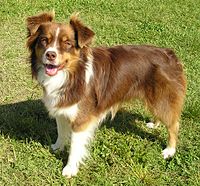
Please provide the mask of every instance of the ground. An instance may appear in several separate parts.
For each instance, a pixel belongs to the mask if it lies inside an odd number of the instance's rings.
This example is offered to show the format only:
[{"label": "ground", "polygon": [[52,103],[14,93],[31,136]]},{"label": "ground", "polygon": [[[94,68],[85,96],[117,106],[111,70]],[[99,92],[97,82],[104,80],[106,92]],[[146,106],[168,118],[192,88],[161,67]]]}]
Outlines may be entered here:
[{"label": "ground", "polygon": [[[170,0],[166,1],[156,0],[152,1],[146,0],[137,1],[129,0],[109,0],[89,1],[85,0],[79,1],[42,1],[12,0],[1,2],[0,13],[0,92],[0,185],[85,185],[109,185],[137,185],[200,185],[200,116],[199,112],[200,108],[200,47],[199,43],[200,37],[200,2],[196,0]],[[161,151],[165,148],[167,135],[166,131],[163,125],[154,130],[146,128],[145,123],[151,119],[151,115],[147,112],[139,102],[133,102],[124,105],[113,121],[106,120],[98,131],[91,147],[91,156],[75,178],[68,180],[61,175],[62,169],[67,160],[68,149],[63,153],[54,154],[50,149],[50,144],[56,140],[56,128],[55,121],[48,117],[46,110],[40,100],[42,93],[40,88],[32,78],[30,72],[30,66],[28,62],[28,51],[26,47],[26,28],[25,21],[26,17],[44,11],[55,10],[57,21],[67,22],[72,12],[80,12],[80,17],[96,32],[94,46],[101,45],[108,46],[120,44],[149,44],[173,48],[183,63],[188,82],[187,95],[184,108],[182,114],[178,148],[175,157],[166,161],[161,157]]]}]

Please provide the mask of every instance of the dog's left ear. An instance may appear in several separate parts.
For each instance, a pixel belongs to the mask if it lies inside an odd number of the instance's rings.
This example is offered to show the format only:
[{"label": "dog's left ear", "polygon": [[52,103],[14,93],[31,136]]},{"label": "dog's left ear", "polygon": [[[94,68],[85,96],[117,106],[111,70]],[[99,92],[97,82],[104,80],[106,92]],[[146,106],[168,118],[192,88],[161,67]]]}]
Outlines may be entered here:
[{"label": "dog's left ear", "polygon": [[75,32],[75,39],[77,42],[78,47],[83,48],[85,46],[89,46],[87,45],[91,44],[93,38],[95,34],[94,33],[94,32],[83,24],[82,23],[78,18],[77,15],[72,15],[74,16],[71,16],[70,20],[70,24]]}]

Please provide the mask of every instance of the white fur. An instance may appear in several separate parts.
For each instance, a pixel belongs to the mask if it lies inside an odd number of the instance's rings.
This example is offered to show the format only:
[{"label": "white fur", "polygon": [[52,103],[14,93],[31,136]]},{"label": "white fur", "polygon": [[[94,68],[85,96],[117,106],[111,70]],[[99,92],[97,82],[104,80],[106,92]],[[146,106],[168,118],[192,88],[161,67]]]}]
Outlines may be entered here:
[{"label": "white fur", "polygon": [[94,74],[93,69],[93,57],[88,57],[88,60],[86,64],[85,78],[86,84],[88,84],[91,78]]},{"label": "white fur", "polygon": [[88,152],[87,148],[91,139],[93,138],[96,127],[97,129],[97,125],[94,121],[94,123],[91,123],[87,129],[81,132],[72,132],[71,137],[71,143],[70,152],[67,165],[65,166],[63,170],[62,175],[67,177],[69,178],[76,175],[79,169],[80,164],[84,162],[82,161],[88,156]]},{"label": "white fur", "polygon": [[77,116],[79,110],[78,109],[78,103],[75,104],[71,106],[62,108],[54,107],[49,110],[50,115],[55,116],[53,117],[60,116],[65,116],[63,117],[70,119],[68,120],[73,121]]},{"label": "white fur", "polygon": [[58,36],[60,32],[60,28],[57,28],[56,33],[55,40],[53,46],[55,49],[57,47],[58,37]]},{"label": "white fur", "polygon": [[37,78],[41,85],[45,87],[45,93],[43,99],[43,101],[45,105],[49,112],[49,114],[53,116],[54,117],[60,116],[64,116],[72,121],[76,118],[78,111],[78,104],[75,104],[69,107],[64,108],[60,108],[56,107],[60,99],[60,89],[68,79],[68,73],[62,70],[58,71],[58,73],[54,76],[50,76],[46,75],[44,71],[44,67],[42,66],[39,71],[38,73],[38,77]]},{"label": "white fur", "polygon": [[146,123],[146,126],[149,128],[154,129],[158,127],[160,123],[159,121],[156,121],[156,123],[150,122]]},{"label": "white fur", "polygon": [[68,74],[62,70],[58,71],[58,73],[54,76],[49,76],[45,74],[44,66],[41,66],[39,71],[38,74],[37,79],[41,85],[45,88],[45,93],[43,99],[43,101],[45,105],[49,111],[53,109],[58,102],[60,97],[59,96],[59,91],[60,89],[67,80]]},{"label": "white fur", "polygon": [[58,136],[55,144],[52,144],[51,147],[53,151],[59,150],[62,151],[64,150],[64,145],[65,147],[66,143],[70,141],[71,130],[69,122],[65,117],[61,116],[57,117],[56,118],[57,128]]},{"label": "white fur", "polygon": [[168,147],[162,151],[163,158],[166,159],[174,156],[174,155],[176,151],[176,149],[171,147]]},{"label": "white fur", "polygon": [[156,125],[152,122],[150,122],[146,123],[147,127],[150,128],[154,128],[155,126]]},{"label": "white fur", "polygon": [[52,94],[52,92],[54,92],[59,89],[60,89],[67,79],[68,77],[68,73],[62,70],[58,71],[58,73],[54,76],[50,76],[46,75],[45,70],[43,65],[42,64],[39,68],[37,79],[40,84],[44,87],[45,87],[45,90],[48,95]]},{"label": "white fur", "polygon": [[145,124],[147,125],[147,127],[152,129],[155,128],[155,124],[153,122],[149,122]]}]

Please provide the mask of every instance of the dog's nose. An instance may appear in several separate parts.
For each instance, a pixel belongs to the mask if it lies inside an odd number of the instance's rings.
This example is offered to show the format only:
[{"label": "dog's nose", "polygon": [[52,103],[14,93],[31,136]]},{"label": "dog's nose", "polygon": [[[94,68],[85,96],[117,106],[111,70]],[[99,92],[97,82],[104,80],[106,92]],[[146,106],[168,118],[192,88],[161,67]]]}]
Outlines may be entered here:
[{"label": "dog's nose", "polygon": [[52,51],[48,51],[46,54],[46,58],[50,61],[54,61],[55,60],[57,56],[56,52]]}]

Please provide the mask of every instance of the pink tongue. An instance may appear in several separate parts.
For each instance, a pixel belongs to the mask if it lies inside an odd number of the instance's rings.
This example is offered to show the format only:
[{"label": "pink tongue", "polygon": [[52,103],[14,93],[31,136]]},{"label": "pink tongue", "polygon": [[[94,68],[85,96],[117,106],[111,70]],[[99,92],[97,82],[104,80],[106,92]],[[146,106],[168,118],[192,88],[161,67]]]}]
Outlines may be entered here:
[{"label": "pink tongue", "polygon": [[47,75],[52,76],[56,75],[58,71],[58,68],[56,66],[50,65],[46,65],[45,70],[45,71]]}]

